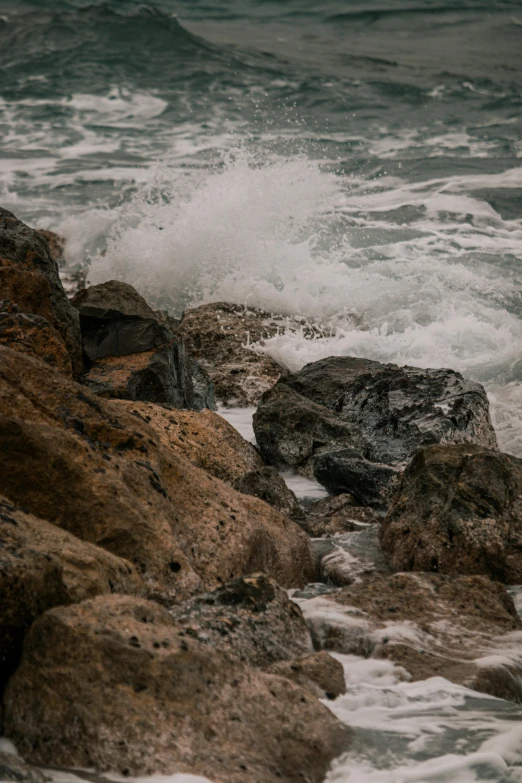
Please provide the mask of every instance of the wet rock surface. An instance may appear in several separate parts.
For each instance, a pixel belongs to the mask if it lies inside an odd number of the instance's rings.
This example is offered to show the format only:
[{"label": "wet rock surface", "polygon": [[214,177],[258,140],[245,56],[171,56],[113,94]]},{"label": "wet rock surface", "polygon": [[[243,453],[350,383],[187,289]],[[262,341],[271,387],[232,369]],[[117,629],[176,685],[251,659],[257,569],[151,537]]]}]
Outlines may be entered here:
[{"label": "wet rock surface", "polygon": [[56,335],[45,318],[39,315],[21,312],[17,305],[9,300],[1,300],[0,305],[0,344],[10,347],[18,351],[43,360],[67,376],[72,376],[72,366],[71,359],[61,338]]},{"label": "wet rock surface", "polygon": [[340,662],[324,651],[314,653],[302,656],[291,661],[281,661],[271,665],[266,671],[281,676],[286,677],[302,687],[306,688],[318,698],[332,700],[345,693],[346,689],[343,667]]},{"label": "wet rock surface", "polygon": [[256,671],[185,636],[166,610],[144,600],[113,596],[51,610],[36,621],[27,637],[22,663],[9,684],[5,700],[7,733],[31,762],[110,770],[126,775],[182,772],[205,775],[217,783],[295,783],[304,779],[321,783],[331,760],[349,746],[349,731],[314,696],[285,678]]},{"label": "wet rock surface", "polygon": [[132,562],[145,579],[149,595],[183,598],[201,589],[211,589],[228,580],[257,571],[264,571],[286,587],[302,585],[314,574],[307,536],[296,524],[256,498],[242,495],[162,444],[160,436],[142,420],[91,394],[86,388],[63,377],[47,365],[0,346],[0,492],[31,513]]},{"label": "wet rock surface", "polygon": [[394,468],[366,460],[356,451],[352,449],[342,449],[337,451],[320,454],[314,461],[314,475],[317,480],[330,491],[337,494],[350,492],[358,505],[371,507],[382,510],[387,508],[390,497],[398,483],[398,471]]},{"label": "wet rock surface", "polygon": [[168,404],[178,407],[198,410],[215,407],[213,387],[206,372],[187,354],[183,345],[174,342],[152,350],[123,356],[107,356],[97,361],[83,379],[84,384],[97,395],[110,399],[115,398]]},{"label": "wet rock surface", "polygon": [[9,753],[0,752],[0,780],[6,783],[45,783],[51,779],[42,772],[36,768],[27,764],[21,759],[13,754]]},{"label": "wet rock surface", "polygon": [[77,312],[68,300],[59,277],[58,266],[51,253],[47,240],[36,231],[30,228],[16,218],[12,213],[0,208],[0,300],[8,299],[18,306],[21,312],[40,316],[46,320],[56,340],[62,341],[70,358],[74,376],[79,377],[83,369],[82,361],[79,319]]},{"label": "wet rock surface", "polygon": [[328,537],[357,530],[366,525],[380,523],[382,518],[379,512],[371,508],[358,506],[354,497],[348,493],[343,493],[338,495],[321,499],[309,505],[306,511],[306,520],[300,524],[311,537]]},{"label": "wet rock surface", "polygon": [[288,488],[283,478],[274,467],[264,466],[250,472],[236,479],[234,483],[234,488],[244,494],[256,496],[300,524],[305,520],[305,514],[298,502],[294,492]]},{"label": "wet rock surface", "polygon": [[284,371],[277,363],[267,356],[253,351],[248,345],[260,342],[277,334],[279,328],[269,313],[260,310],[243,308],[237,305],[222,303],[213,303],[185,311],[178,333],[183,340],[190,355],[194,357],[208,373],[214,385],[216,399],[228,406],[246,407],[257,403],[265,391],[272,387]]},{"label": "wet rock surface", "polygon": [[113,555],[98,547],[81,541],[57,527],[23,512],[0,495],[0,694],[20,660],[24,637],[32,622],[46,610],[58,605],[75,603],[98,595],[118,592],[139,595],[143,592],[143,583],[130,563]]},{"label": "wet rock surface", "polygon": [[169,607],[170,613],[185,635],[218,650],[232,654],[248,665],[256,667],[265,667],[277,661],[292,659],[313,650],[309,629],[300,610],[277,584],[262,574],[258,574],[232,581],[214,591],[200,595],[181,603]]},{"label": "wet rock surface", "polygon": [[132,286],[122,282],[111,280],[104,283],[88,287],[75,295],[72,302],[79,312],[83,351],[91,362],[106,356],[119,356],[148,351],[172,341],[174,335],[169,327],[160,321],[158,316]]},{"label": "wet rock surface", "polygon": [[264,463],[257,449],[240,435],[234,427],[218,414],[208,409],[196,412],[176,409],[151,403],[139,402],[121,402],[122,409],[143,420],[155,429],[164,445],[177,451],[198,467],[227,483],[231,484],[254,471],[263,467]]},{"label": "wet rock surface", "polygon": [[[267,460],[277,466],[290,466],[307,474],[316,469],[316,477],[329,488],[357,495],[366,502],[381,494],[379,487],[385,484],[385,466],[400,467],[421,447],[436,443],[476,442],[488,448],[496,448],[496,438],[490,421],[487,397],[482,387],[451,370],[425,370],[348,357],[332,357],[305,366],[300,372],[281,378],[274,388],[264,394],[254,418],[254,428],[260,449]],[[344,456],[327,458],[326,453],[344,450]]]},{"label": "wet rock surface", "polygon": [[509,584],[522,584],[522,460],[509,455],[467,444],[454,446],[435,446],[420,451],[406,468],[398,494],[382,526],[381,543],[394,569],[438,572],[451,574],[482,573]]},{"label": "wet rock surface", "polygon": [[414,574],[401,573],[390,576],[377,575],[324,596],[299,602],[310,627],[316,648],[391,660],[403,668],[405,679],[419,680],[434,676],[441,676],[451,681],[495,696],[518,701],[522,699],[520,644],[522,640],[522,622],[518,616],[511,598],[503,586],[483,576],[451,577],[424,573]]}]

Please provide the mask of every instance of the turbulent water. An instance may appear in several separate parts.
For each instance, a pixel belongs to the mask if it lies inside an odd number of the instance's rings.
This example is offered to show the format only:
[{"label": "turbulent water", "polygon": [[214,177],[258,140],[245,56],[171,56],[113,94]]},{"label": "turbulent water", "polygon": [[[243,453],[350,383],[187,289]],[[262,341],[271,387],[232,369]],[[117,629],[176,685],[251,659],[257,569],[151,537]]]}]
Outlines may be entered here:
[{"label": "turbulent water", "polygon": [[[522,5],[521,0],[283,0],[159,0],[142,5],[131,0],[94,3],[83,0],[0,0],[0,204],[37,227],[54,229],[67,238],[65,280],[85,271],[91,283],[115,277],[135,285],[152,303],[179,313],[186,305],[221,299],[306,317],[323,327],[323,337],[311,341],[298,334],[284,334],[270,341],[265,350],[292,369],[330,354],[347,354],[428,367],[452,367],[486,384],[502,449],[522,456],[522,306],[520,261],[522,254]],[[354,661],[353,687],[335,711],[359,726],[360,754],[338,765],[327,780],[345,783],[521,781],[516,708],[439,683],[409,686],[395,682],[392,671],[379,672]]]}]

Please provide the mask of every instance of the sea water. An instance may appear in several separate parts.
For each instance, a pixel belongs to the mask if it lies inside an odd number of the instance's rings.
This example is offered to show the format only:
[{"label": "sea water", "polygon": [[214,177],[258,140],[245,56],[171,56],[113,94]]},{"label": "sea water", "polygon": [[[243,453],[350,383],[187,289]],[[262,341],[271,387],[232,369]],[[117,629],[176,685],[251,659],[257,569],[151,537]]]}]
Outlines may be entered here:
[{"label": "sea water", "polygon": [[[303,318],[321,329],[315,340],[295,331],[269,339],[263,349],[291,371],[326,355],[350,355],[419,366],[453,368],[486,386],[501,449],[522,457],[522,308],[520,264],[522,249],[522,6],[519,0],[205,0],[107,0],[0,0],[0,204],[33,226],[55,230],[67,239],[63,282],[71,289],[79,273],[95,283],[116,277],[132,284],[154,305],[178,315],[188,306],[219,299]],[[336,762],[326,780],[338,783],[521,781],[520,708],[435,679],[415,684],[404,682],[390,663],[344,657],[349,692],[328,706],[356,729],[353,751]],[[288,478],[302,497],[321,491]],[[236,425],[252,438],[248,417],[236,413]]]}]

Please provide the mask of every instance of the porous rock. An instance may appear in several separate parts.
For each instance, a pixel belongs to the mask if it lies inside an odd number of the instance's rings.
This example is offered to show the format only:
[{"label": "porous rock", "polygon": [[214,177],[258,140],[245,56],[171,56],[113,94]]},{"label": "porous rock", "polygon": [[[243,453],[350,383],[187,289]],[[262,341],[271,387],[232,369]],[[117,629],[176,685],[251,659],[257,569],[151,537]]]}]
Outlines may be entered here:
[{"label": "porous rock", "polygon": [[284,371],[274,360],[263,354],[253,351],[249,346],[276,335],[279,327],[269,313],[256,309],[246,309],[234,304],[214,303],[187,310],[184,314],[178,333],[183,339],[188,351],[208,373],[213,383],[217,400],[227,405],[244,407],[256,404],[264,392],[274,384]]},{"label": "porous rock", "polygon": [[166,610],[143,600],[114,596],[53,609],[37,620],[27,636],[22,663],[8,685],[5,698],[7,734],[32,763],[110,770],[124,775],[189,773],[209,776],[215,783],[296,783],[305,779],[322,783],[330,761],[348,746],[349,732],[322,703],[288,679],[260,672],[184,636]]},{"label": "porous rock", "polygon": [[252,444],[245,440],[234,427],[218,414],[208,409],[196,412],[187,410],[174,409],[170,407],[151,403],[122,401],[119,405],[124,409],[147,422],[158,434],[162,443],[180,453],[195,465],[222,480],[233,485],[235,481],[255,470],[262,468],[264,463],[259,453]]},{"label": "porous rock", "polygon": [[120,356],[148,351],[170,342],[173,338],[173,333],[131,285],[119,281],[112,280],[86,288],[76,294],[72,300],[73,305],[79,310],[83,349],[89,360],[93,362],[106,356]]},{"label": "porous rock", "polygon": [[0,208],[0,299],[9,299],[19,307],[22,312],[40,316],[46,319],[56,339],[63,341],[71,360],[74,377],[79,377],[83,370],[81,351],[80,330],[78,313],[68,300],[59,277],[58,266],[51,253],[48,242],[43,236],[20,221],[10,212]]},{"label": "porous rock", "polygon": [[[425,370],[348,357],[331,357],[305,366],[301,371],[281,378],[273,388],[264,394],[253,420],[257,441],[264,456],[272,465],[292,467],[310,475],[317,462],[316,475],[320,481],[337,492],[349,492],[365,503],[381,496],[387,478],[393,483],[393,476],[385,467],[401,467],[421,447],[437,443],[476,442],[488,448],[496,448],[496,437],[490,420],[487,396],[480,384],[466,380],[453,370]],[[340,451],[340,455],[326,457],[327,453]]]},{"label": "porous rock", "polygon": [[53,330],[46,319],[39,315],[21,312],[17,305],[9,300],[1,300],[0,305],[0,344],[8,346],[16,350],[41,359],[53,366],[58,370],[68,376],[72,376],[72,366],[71,359],[62,340]]},{"label": "porous rock", "polygon": [[139,595],[143,589],[141,580],[130,563],[96,546],[84,542],[55,526],[22,511],[0,495],[0,694],[20,659],[24,637],[32,622],[46,610],[57,605],[75,603],[98,595],[118,592]]},{"label": "porous rock", "polygon": [[309,690],[319,698],[332,700],[346,692],[346,687],[343,667],[341,663],[325,651],[321,651],[301,656],[291,661],[282,661],[272,664],[266,671],[290,679],[299,685]]},{"label": "porous rock", "polygon": [[412,573],[400,573],[392,575],[373,575],[354,583],[323,598],[298,601],[310,626],[316,648],[377,658],[386,658],[397,664],[405,679],[422,680],[436,675],[497,697],[520,701],[522,697],[522,658],[519,651],[522,638],[522,622],[517,614],[512,600],[504,586],[483,576],[450,577],[438,574]]},{"label": "porous rock", "polygon": [[132,562],[144,577],[149,594],[167,599],[187,597],[199,589],[211,589],[228,580],[262,570],[285,587],[299,586],[314,574],[307,536],[296,524],[257,498],[242,495],[162,444],[160,436],[142,419],[90,393],[86,388],[65,378],[44,363],[0,346],[0,492],[29,512]]},{"label": "porous rock", "polygon": [[173,341],[165,345],[148,351],[119,356],[107,356],[95,362],[83,379],[84,384],[96,394],[109,399],[113,398],[169,404],[178,407],[198,410],[215,407],[213,387],[206,372],[187,354],[183,345]]},{"label": "porous rock", "polygon": [[471,444],[446,446],[434,446],[421,450],[413,459],[405,471],[399,491],[381,529],[381,543],[394,569],[438,572],[450,574],[487,574],[493,578],[511,584],[520,584],[522,580],[522,459]]},{"label": "porous rock", "polygon": [[250,666],[264,667],[281,660],[288,660],[312,651],[310,632],[299,608],[276,583],[261,573],[232,581],[214,591],[200,595],[169,607],[169,611],[185,634],[215,649],[231,653]]}]

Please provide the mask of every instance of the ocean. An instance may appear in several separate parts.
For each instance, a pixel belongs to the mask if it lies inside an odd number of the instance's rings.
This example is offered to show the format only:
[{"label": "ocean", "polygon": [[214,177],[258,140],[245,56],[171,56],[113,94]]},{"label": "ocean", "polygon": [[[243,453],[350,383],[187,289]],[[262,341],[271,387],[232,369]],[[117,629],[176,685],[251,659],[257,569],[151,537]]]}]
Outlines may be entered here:
[{"label": "ocean", "polygon": [[[178,315],[188,306],[223,300],[299,316],[319,326],[320,334],[310,341],[303,333],[281,333],[263,348],[291,371],[329,355],[350,355],[425,367],[451,367],[486,386],[501,449],[522,457],[522,1],[514,0],[179,0],[90,2],[86,0],[0,0],[0,204],[34,227],[52,229],[67,239],[64,282],[70,289],[82,275],[94,284],[114,277],[132,284],[154,305]],[[328,783],[522,782],[522,726],[520,708],[437,680],[405,685],[387,663],[344,659],[351,689],[332,706],[357,731],[354,751],[331,770]]]}]

